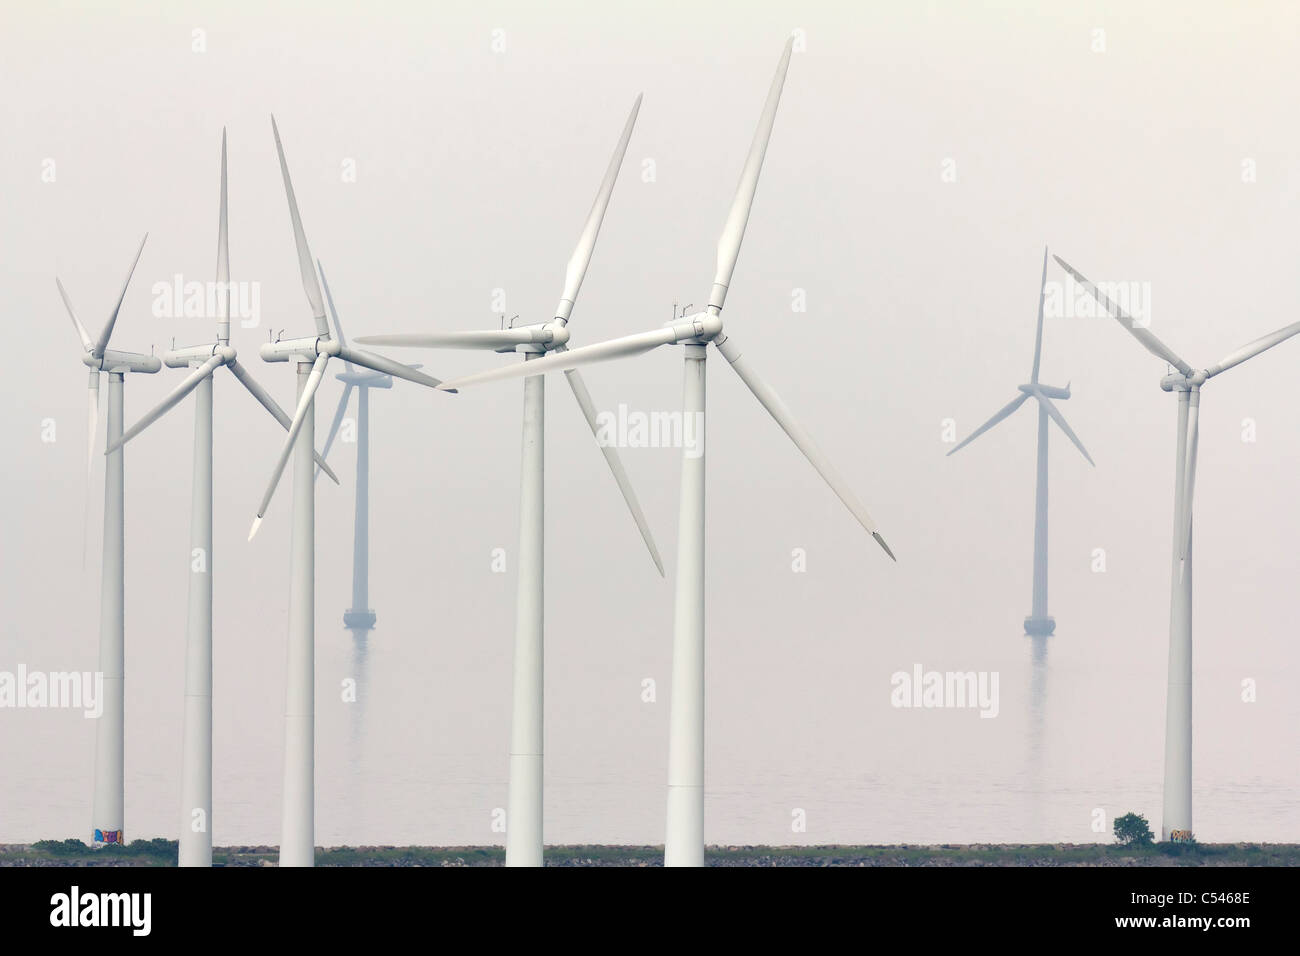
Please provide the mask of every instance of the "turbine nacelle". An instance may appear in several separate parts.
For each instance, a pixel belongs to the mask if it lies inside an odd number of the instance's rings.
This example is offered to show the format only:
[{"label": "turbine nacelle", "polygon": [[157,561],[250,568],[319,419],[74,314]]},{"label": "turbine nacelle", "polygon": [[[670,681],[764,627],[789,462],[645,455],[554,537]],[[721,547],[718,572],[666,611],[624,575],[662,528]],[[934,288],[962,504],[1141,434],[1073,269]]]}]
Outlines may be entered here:
[{"label": "turbine nacelle", "polygon": [[1031,383],[1017,386],[1018,390],[1028,395],[1040,394],[1045,397],[1064,400],[1070,398],[1071,393],[1069,385],[1062,387],[1057,387]]},{"label": "turbine nacelle", "polygon": [[161,362],[156,356],[105,349],[97,357],[91,350],[82,355],[83,363],[94,370],[112,373],[124,373],[129,372],[150,374],[158,372],[161,368]]},{"label": "turbine nacelle", "polygon": [[321,336],[309,336],[292,339],[285,339],[264,343],[259,350],[260,357],[267,362],[287,362],[296,357],[301,360],[314,361],[318,355],[338,356],[341,347],[335,340]]},{"label": "turbine nacelle", "polygon": [[704,344],[717,338],[722,332],[723,324],[719,311],[711,306],[709,310],[698,312],[664,324],[664,327],[673,329],[676,344]]},{"label": "turbine nacelle", "polygon": [[196,363],[205,363],[210,359],[218,356],[222,358],[222,364],[228,364],[236,360],[237,352],[232,346],[215,343],[186,347],[179,349],[172,349],[164,353],[162,360],[165,365],[170,368],[184,368]]}]

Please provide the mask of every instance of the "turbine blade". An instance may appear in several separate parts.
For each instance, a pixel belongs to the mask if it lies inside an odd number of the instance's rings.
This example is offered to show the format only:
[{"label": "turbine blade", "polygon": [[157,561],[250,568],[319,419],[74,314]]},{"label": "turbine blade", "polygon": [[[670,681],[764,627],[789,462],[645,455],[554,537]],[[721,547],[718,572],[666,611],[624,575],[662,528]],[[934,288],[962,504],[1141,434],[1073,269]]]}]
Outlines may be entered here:
[{"label": "turbine blade", "polygon": [[1043,333],[1043,329],[1046,279],[1048,262],[1048,247],[1045,246],[1044,251],[1037,322],[1036,343],[1030,382],[1037,385],[1039,379],[1039,375]]},{"label": "turbine blade", "polygon": [[529,377],[552,371],[565,371],[582,366],[643,353],[665,344],[669,344],[694,335],[681,334],[679,328],[665,327],[571,350],[556,351],[535,360],[472,374],[443,384],[440,388],[448,390],[495,381]]},{"label": "turbine blade", "polygon": [[319,354],[316,358],[299,399],[293,419],[288,430],[287,438],[259,507],[249,535],[249,541],[254,536],[268,508],[283,472],[292,453],[295,442],[302,427],[308,410],[320,385],[329,358],[328,354]]},{"label": "turbine blade", "polygon": [[[287,430],[291,425],[291,419],[268,392],[256,381],[242,364],[235,360],[227,366],[249,393]],[[315,453],[316,466],[327,475],[335,484],[339,484],[338,478],[319,453]]]},{"label": "turbine blade", "polygon": [[[323,459],[327,457],[346,413],[351,393],[354,387],[352,383],[346,383],[345,387],[337,407],[322,453]],[[316,471],[316,478],[320,473],[319,466]]]},{"label": "turbine blade", "polygon": [[222,356],[214,355],[202,365],[192,370],[180,384],[158,405],[144,416],[122,435],[120,439],[107,447],[105,454],[111,453],[139,434],[146,428],[161,417],[195,389],[201,381],[211,375],[224,361]]},{"label": "turbine blade", "polygon": [[[665,573],[662,560],[637,497],[616,449],[612,445],[600,444],[601,450],[654,562],[661,576]],[[595,436],[600,436],[596,409],[579,371],[571,369],[565,372],[566,378],[581,410]]]},{"label": "turbine blade", "polygon": [[1200,388],[1193,388],[1189,399],[1187,444],[1183,502],[1183,512],[1180,518],[1180,557],[1186,560],[1190,541],[1198,448]]},{"label": "turbine blade", "polygon": [[1052,419],[1072,442],[1090,464],[1095,467],[1095,463],[1086,450],[1077,436],[1065,420],[1061,412],[1049,398],[1041,395],[1034,395]]},{"label": "turbine blade", "polygon": [[543,343],[548,340],[550,334],[539,329],[519,328],[514,329],[459,331],[436,333],[386,334],[362,336],[355,341],[359,344],[410,347],[482,349],[498,349],[518,344]]},{"label": "turbine blade", "polygon": [[237,359],[229,363],[228,367],[235,376],[253,396],[280,423],[283,428],[288,429],[291,423],[290,418],[278,404],[252,376],[244,366]]},{"label": "turbine blade", "polygon": [[1267,350],[1300,332],[1300,322],[1296,322],[1245,345],[1226,356],[1205,372],[1209,379]]},{"label": "turbine blade", "polygon": [[217,272],[218,281],[229,282],[228,237],[228,199],[227,176],[227,134],[223,127],[221,157],[221,173]]},{"label": "turbine blade", "polygon": [[217,275],[219,304],[218,321],[218,340],[224,342],[229,340],[229,270],[228,247],[228,200],[227,177],[227,135],[223,127],[221,154],[219,216],[219,229],[216,271]]},{"label": "turbine blade", "polygon": [[75,314],[69,297],[65,289],[60,280],[56,276],[56,284],[69,315],[72,321],[84,348],[88,351],[93,348],[93,344],[85,328]]},{"label": "turbine blade", "polygon": [[749,367],[732,337],[727,336],[719,340],[715,338],[714,343],[758,401],[776,421],[854,516],[894,561],[895,556],[878,531],[875,523],[850,488],[775,392]]},{"label": "turbine blade", "polygon": [[147,232],[142,239],[122,287],[116,304],[93,347],[93,354],[98,357],[106,349],[117,319],[128,287],[148,237]]},{"label": "turbine blade", "polygon": [[[416,370],[410,366],[367,351],[353,349],[345,346],[340,346],[339,357],[348,362],[432,388],[439,388],[442,384],[441,380],[434,378]],[[448,391],[454,391],[454,389],[442,389]]]},{"label": "turbine blade", "polygon": [[88,458],[87,465],[88,473],[92,472],[96,458],[95,451],[98,417],[98,396],[100,372],[97,368],[89,372],[88,389]]},{"label": "turbine blade", "polygon": [[709,302],[709,306],[722,309],[738,256],[752,205],[767,146],[769,141],[792,51],[793,41],[792,36],[787,42],[770,87],[767,99],[757,127],[725,225],[717,245],[717,262],[714,283]]},{"label": "turbine blade", "polygon": [[1008,417],[1022,405],[1029,397],[1028,393],[1021,393],[997,412],[987,421],[964,439],[946,454],[950,456],[973,441],[978,437],[992,428]]},{"label": "turbine blade", "polygon": [[319,285],[313,265],[313,260],[307,241],[276,122],[272,115],[272,127],[290,211],[291,220],[298,256],[301,276],[304,289],[312,310],[318,334],[328,339],[330,335]]},{"label": "turbine blade", "polygon": [[1192,370],[1189,365],[1147,329],[1139,326],[1093,284],[1055,253],[1052,257],[1097,301],[1132,335],[1150,352],[1173,366],[1183,375],[1192,375]]},{"label": "turbine blade", "polygon": [[567,321],[574,305],[591,259],[598,234],[635,124],[643,97],[638,94],[611,159],[576,246],[567,265],[564,289],[555,313],[557,318]]},{"label": "turbine blade", "polygon": [[319,259],[317,259],[316,264],[319,271],[325,295],[338,337],[339,343],[346,346],[348,342],[344,336],[325,273]]}]

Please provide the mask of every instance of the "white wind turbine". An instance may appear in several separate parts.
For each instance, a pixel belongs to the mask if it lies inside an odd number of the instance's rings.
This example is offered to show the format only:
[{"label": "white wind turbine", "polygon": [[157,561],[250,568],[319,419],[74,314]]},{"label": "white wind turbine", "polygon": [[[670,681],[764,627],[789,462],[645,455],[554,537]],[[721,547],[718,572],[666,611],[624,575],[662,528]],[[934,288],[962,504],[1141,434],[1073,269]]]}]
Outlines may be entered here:
[{"label": "white wind turbine", "polygon": [[1193,544],[1192,535],[1193,503],[1197,462],[1200,392],[1205,382],[1300,332],[1300,322],[1293,323],[1234,351],[1209,368],[1195,370],[1146,328],[1129,317],[1093,284],[1057,255],[1053,258],[1150,352],[1175,369],[1160,380],[1161,389],[1178,393],[1171,600],[1162,825],[1162,840],[1192,841],[1192,619]]},{"label": "white wind turbine", "polygon": [[[106,455],[99,651],[99,671],[103,674],[102,714],[97,722],[92,805],[92,845],[124,842],[124,457],[120,447]],[[89,369],[88,472],[93,469],[100,373],[109,373],[107,443],[112,448],[122,434],[124,378],[127,373],[155,374],[162,367],[157,356],[115,351],[107,348],[128,287],[148,236],[143,237],[115,305],[97,338],[92,340],[73,310],[69,296],[57,276],[56,284],[84,349],[82,360]]]},{"label": "white wind turbine", "polygon": [[1048,449],[1049,419],[1057,424],[1090,464],[1095,464],[1052,400],[1070,398],[1069,384],[1063,388],[1045,385],[1038,382],[1042,349],[1048,251],[1045,247],[1038,313],[1036,342],[1030,380],[1028,384],[1018,386],[1020,394],[950,451],[947,455],[952,455],[1011,415],[1032,396],[1038,403],[1038,431],[1032,603],[1031,615],[1024,620],[1025,633],[1035,637],[1045,637],[1054,631],[1055,621],[1048,613],[1047,602],[1048,568],[1047,540],[1048,536]]},{"label": "white wind turbine", "polygon": [[[287,414],[237,360],[237,352],[229,342],[230,296],[227,208],[226,134],[223,128],[217,261],[217,341],[166,352],[162,360],[170,368],[191,368],[190,374],[158,405],[114,441],[110,440],[108,455],[116,451],[192,393],[196,393],[190,547],[185,560],[189,573],[182,755],[181,812],[178,858],[180,866],[210,866],[212,841],[212,623],[214,559],[213,554],[213,377],[217,369],[224,366],[286,430],[291,424]],[[317,462],[337,484],[337,478],[319,456]]]},{"label": "white wind turbine", "polygon": [[[780,60],[717,250],[717,268],[707,310],[672,322],[667,328],[641,333],[539,359],[527,366],[478,373],[443,385],[443,389],[563,369],[569,375],[576,366],[644,353],[662,345],[685,344],[684,426],[696,428],[701,449],[704,436],[706,355],[711,341],[754,395],[886,553],[894,557],[866,510],[774,391],[749,367],[736,343],[723,330],[721,312],[739,252],[791,54],[790,40]],[[703,865],[705,510],[705,455],[683,454],[675,604],[665,865]]]},{"label": "white wind turbine", "polygon": [[440,381],[400,363],[350,347],[331,337],[322,297],[274,117],[272,125],[294,233],[302,281],[316,327],[316,335],[264,344],[259,351],[265,362],[296,362],[298,381],[298,402],[286,441],[250,529],[249,540],[256,534],[291,455],[294,459],[288,629],[284,769],[280,862],[281,866],[312,866],[314,862],[314,591],[315,528],[313,443],[314,425],[314,398],[331,357],[436,389]]},{"label": "white wind turbine", "polygon": [[[508,866],[541,866],[543,861],[543,811],[544,519],[544,377],[536,374],[525,379],[524,393],[516,627],[513,656],[512,709],[507,817],[506,862]],[[523,352],[526,362],[516,366],[525,376],[546,354],[563,352],[569,339],[567,324],[588,266],[641,103],[638,94],[566,271],[565,286],[551,321],[507,329],[423,334],[374,335],[357,338],[359,343],[404,346],[489,349],[506,353]],[[602,442],[601,449],[659,572],[663,574],[662,562],[639,503],[615,448]],[[567,380],[593,434],[598,434],[597,411],[580,373],[568,372]]]}]

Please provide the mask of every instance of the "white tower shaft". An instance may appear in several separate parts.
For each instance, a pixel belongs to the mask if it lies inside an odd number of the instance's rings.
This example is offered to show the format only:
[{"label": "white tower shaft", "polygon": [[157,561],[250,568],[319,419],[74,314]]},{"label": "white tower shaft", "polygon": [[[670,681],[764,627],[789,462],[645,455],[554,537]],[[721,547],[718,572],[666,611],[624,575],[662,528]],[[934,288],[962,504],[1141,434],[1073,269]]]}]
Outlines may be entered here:
[{"label": "white tower shaft", "polygon": [[188,601],[182,755],[181,813],[178,858],[179,866],[211,866],[212,836],[212,721],[213,493],[213,395],[212,376],[203,378],[195,388],[195,419]]},{"label": "white tower shaft", "polygon": [[[103,676],[103,710],[97,724],[92,815],[92,844],[125,843],[124,834],[124,451],[119,447],[106,456],[99,654],[99,669]],[[109,377],[107,421],[107,443],[110,448],[123,434],[123,372],[110,372]]]},{"label": "white tower shaft", "polygon": [[685,345],[683,404],[685,428],[698,426],[701,432],[695,436],[699,455],[683,455],[681,481],[673,643],[665,857],[665,866],[703,866],[704,860],[705,554],[705,426],[707,354],[705,345]]},{"label": "white tower shaft", "polygon": [[1049,416],[1045,406],[1039,402],[1038,413],[1038,428],[1033,577],[1031,616],[1035,621],[1047,621],[1048,615],[1048,477]]},{"label": "white tower shaft", "polygon": [[1170,638],[1169,646],[1163,800],[1161,840],[1189,840],[1192,835],[1192,627],[1192,543],[1189,537],[1184,560],[1180,552],[1185,501],[1185,485],[1189,415],[1192,411],[1189,390],[1181,388],[1178,393],[1178,417],[1176,478],[1171,578]]},{"label": "white tower shaft", "polygon": [[[314,402],[309,402],[293,449],[293,493],[287,655],[287,686],[285,710],[285,741],[280,866],[314,866],[314,453]],[[306,390],[313,363],[300,361],[297,366],[299,399]]]},{"label": "white tower shaft", "polygon": [[[525,378],[522,441],[517,607],[513,663],[513,686],[507,815],[506,866],[542,866],[543,856],[544,629],[544,423],[545,376],[539,375]],[[527,362],[542,353],[526,353]]]},{"label": "white tower shaft", "polygon": [[352,599],[352,613],[369,616],[368,587],[368,550],[369,538],[368,527],[369,511],[368,490],[369,468],[369,388],[362,386],[357,389],[357,432],[356,493],[354,523],[354,557]]}]

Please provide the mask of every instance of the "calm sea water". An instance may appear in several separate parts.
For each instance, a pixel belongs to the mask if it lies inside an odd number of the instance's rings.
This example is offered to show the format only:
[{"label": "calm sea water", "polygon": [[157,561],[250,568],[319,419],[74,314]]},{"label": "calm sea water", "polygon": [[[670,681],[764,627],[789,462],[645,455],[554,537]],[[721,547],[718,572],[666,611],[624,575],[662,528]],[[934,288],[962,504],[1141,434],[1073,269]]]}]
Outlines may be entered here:
[{"label": "calm sea water", "polygon": [[[912,711],[891,707],[885,685],[824,715],[814,709],[816,695],[791,701],[733,694],[725,674],[710,714],[706,824],[708,842],[724,844],[1047,842],[1108,840],[1111,819],[1137,809],[1159,826],[1163,700],[1143,699],[1114,686],[1112,675],[1063,643],[1037,659],[1028,639],[1017,638],[1000,667],[1000,711],[997,719],[981,719],[975,711]],[[473,708],[444,712],[435,698],[413,707],[413,694],[430,693],[426,682],[411,682],[410,644],[375,636],[363,648],[348,639],[321,639],[318,668],[317,840],[321,844],[501,844],[493,813],[506,804],[506,722],[501,693]],[[667,700],[647,704],[633,691],[621,703],[552,704],[546,786],[547,842],[662,843]],[[76,713],[13,711],[5,715],[5,773],[0,779],[0,842],[85,835],[93,726]],[[1243,727],[1210,728],[1197,736],[1194,828],[1202,841],[1298,841],[1296,760],[1260,758]],[[276,843],[279,817],[279,721],[259,726],[274,705],[228,702],[218,708],[214,826],[217,844]],[[127,825],[129,838],[177,834],[179,726],[148,722],[149,700],[134,687],[128,724]],[[355,705],[335,700],[340,675],[357,677],[362,697]],[[846,715],[862,724],[831,737],[817,723]]]}]

